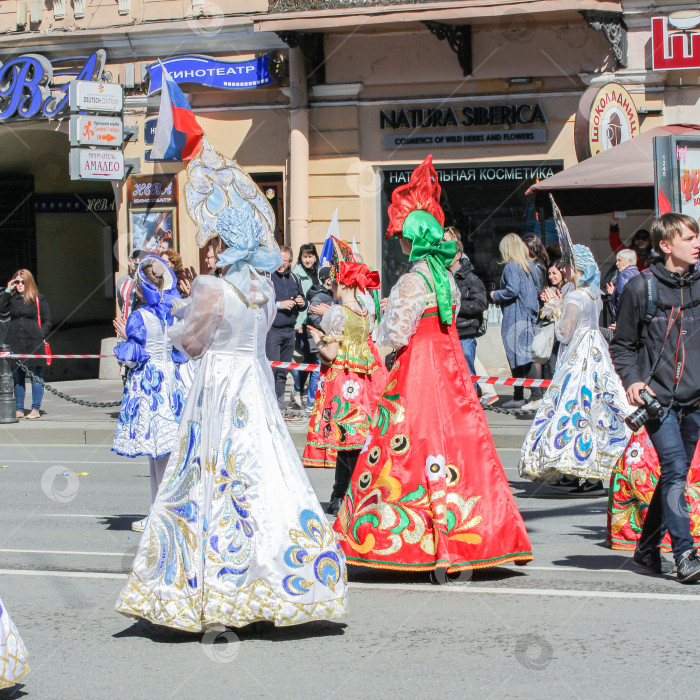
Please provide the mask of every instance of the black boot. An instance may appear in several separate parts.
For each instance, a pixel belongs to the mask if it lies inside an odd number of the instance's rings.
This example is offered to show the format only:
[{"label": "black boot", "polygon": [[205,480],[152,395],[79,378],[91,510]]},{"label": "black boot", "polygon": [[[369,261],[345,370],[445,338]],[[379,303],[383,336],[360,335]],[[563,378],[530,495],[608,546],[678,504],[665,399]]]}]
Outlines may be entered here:
[{"label": "black boot", "polygon": [[329,505],[326,512],[331,515],[337,515],[342,504],[342,500],[350,485],[354,468],[359,457],[360,450],[350,450],[348,451],[339,451],[337,456],[335,472],[335,479]]}]

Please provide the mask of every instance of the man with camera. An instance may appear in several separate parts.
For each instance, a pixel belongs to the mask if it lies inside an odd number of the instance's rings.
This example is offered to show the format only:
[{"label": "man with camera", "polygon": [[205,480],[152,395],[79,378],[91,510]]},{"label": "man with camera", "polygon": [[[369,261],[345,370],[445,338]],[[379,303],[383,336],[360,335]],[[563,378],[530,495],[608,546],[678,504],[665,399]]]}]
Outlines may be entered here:
[{"label": "man with camera", "polygon": [[659,458],[660,479],[648,508],[641,536],[634,554],[635,562],[657,573],[671,573],[673,565],[660,555],[659,546],[665,531],[669,531],[679,583],[691,583],[700,580],[700,562],[694,546],[685,491],[689,468],[700,434],[700,271],[696,269],[700,247],[698,222],[685,215],[669,212],[656,219],[651,228],[652,245],[662,261],[653,262],[648,270],[628,281],[621,295],[616,330],[610,348],[615,367],[627,391],[628,402],[640,408],[626,420],[631,429],[645,426]]}]

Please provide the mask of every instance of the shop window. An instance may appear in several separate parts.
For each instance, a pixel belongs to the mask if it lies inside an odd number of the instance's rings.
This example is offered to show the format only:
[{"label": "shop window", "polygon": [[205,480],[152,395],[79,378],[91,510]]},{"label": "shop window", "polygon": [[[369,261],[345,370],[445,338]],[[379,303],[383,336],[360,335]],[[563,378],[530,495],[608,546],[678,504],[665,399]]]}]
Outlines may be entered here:
[{"label": "shop window", "polygon": [[[511,232],[521,234],[540,232],[534,218],[533,197],[525,197],[525,191],[535,182],[563,170],[563,161],[536,163],[538,162],[521,162],[455,165],[436,167],[441,186],[441,205],[445,214],[445,226],[456,226],[461,233],[465,251],[474,265],[475,271],[489,289],[497,288],[502,269],[499,261],[498,245],[502,237]],[[386,295],[401,274],[407,272],[410,266],[397,239],[384,240],[382,252],[382,293]],[[413,168],[384,170],[381,203],[383,233],[388,227],[388,208],[393,190],[408,181]],[[552,238],[553,227],[547,225],[547,239]],[[555,242],[555,231],[552,240],[545,240],[547,244]]]}]

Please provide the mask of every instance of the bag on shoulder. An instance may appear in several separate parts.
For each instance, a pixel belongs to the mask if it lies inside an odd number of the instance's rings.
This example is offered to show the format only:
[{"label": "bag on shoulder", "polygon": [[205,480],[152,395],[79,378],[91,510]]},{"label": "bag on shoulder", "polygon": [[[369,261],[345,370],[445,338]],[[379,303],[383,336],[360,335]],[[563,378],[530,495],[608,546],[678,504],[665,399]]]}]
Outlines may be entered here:
[{"label": "bag on shoulder", "polygon": [[554,322],[549,322],[544,324],[537,324],[536,330],[532,345],[531,352],[534,362],[545,364],[551,357],[555,337]]},{"label": "bag on shoulder", "polygon": [[[36,300],[38,316],[38,324],[40,329],[42,328],[40,306],[38,296],[37,296]],[[44,354],[49,355],[51,354],[50,346],[48,342],[44,340]],[[52,358],[49,357],[45,359],[47,366],[50,366],[52,362]]]}]

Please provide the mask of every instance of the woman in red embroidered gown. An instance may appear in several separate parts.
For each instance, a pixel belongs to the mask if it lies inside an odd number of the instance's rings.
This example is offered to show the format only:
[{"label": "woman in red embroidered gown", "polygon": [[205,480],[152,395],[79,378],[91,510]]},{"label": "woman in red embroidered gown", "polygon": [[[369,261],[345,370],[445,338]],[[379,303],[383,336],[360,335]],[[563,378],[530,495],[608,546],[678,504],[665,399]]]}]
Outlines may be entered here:
[{"label": "woman in red embroidered gown", "polygon": [[410,182],[394,192],[390,213],[389,234],[400,233],[402,247],[415,266],[393,287],[379,331],[378,344],[397,348],[397,357],[374,415],[369,434],[335,525],[349,563],[381,569],[454,571],[488,567],[512,561],[523,564],[532,560],[531,546],[522,518],[515,504],[469,374],[454,325],[455,305],[459,297],[452,275],[445,270],[456,254],[456,242],[443,240],[444,215],[438,204],[440,188],[430,157],[413,172]]},{"label": "woman in red embroidered gown", "polygon": [[306,466],[322,466],[335,467],[335,481],[327,513],[334,515],[338,513],[361,449],[365,442],[374,410],[386,383],[387,373],[370,340],[373,324],[371,314],[358,299],[356,292],[379,287],[379,276],[377,272],[371,272],[367,266],[353,261],[351,248],[333,237],[336,252],[331,267],[334,296],[342,304],[332,306],[323,317],[322,326],[325,336],[315,329],[310,329],[319,350],[323,365],[320,385],[312,413],[302,462]]},{"label": "woman in red embroidered gown", "polygon": [[[660,470],[658,456],[644,428],[640,432],[633,434],[623,454],[611,475],[608,502],[607,542],[613,549],[624,550],[634,550],[639,539],[650,501],[658,482]],[[700,540],[700,444],[696,451],[689,470],[686,492],[686,496],[690,510],[691,533],[697,545]],[[670,538],[667,532],[662,541],[662,549],[670,552]]]}]

